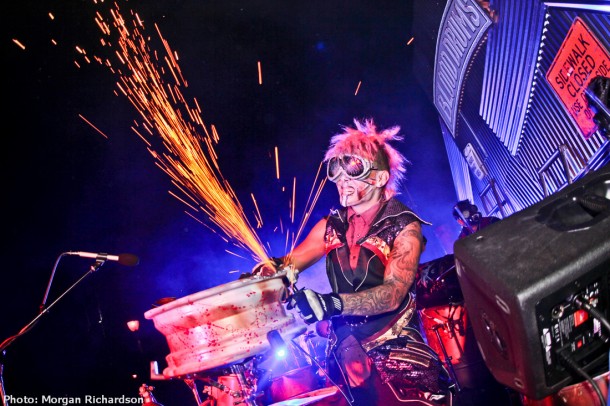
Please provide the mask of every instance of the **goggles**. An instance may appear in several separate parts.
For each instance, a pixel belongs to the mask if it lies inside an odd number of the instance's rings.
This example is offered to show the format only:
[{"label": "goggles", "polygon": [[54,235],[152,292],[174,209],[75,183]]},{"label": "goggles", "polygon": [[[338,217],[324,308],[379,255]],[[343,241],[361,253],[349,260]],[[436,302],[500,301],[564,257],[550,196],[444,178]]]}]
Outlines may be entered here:
[{"label": "goggles", "polygon": [[330,159],[327,163],[327,176],[330,181],[337,182],[343,172],[349,180],[361,180],[367,178],[372,170],[376,170],[371,161],[356,155],[341,155]]}]

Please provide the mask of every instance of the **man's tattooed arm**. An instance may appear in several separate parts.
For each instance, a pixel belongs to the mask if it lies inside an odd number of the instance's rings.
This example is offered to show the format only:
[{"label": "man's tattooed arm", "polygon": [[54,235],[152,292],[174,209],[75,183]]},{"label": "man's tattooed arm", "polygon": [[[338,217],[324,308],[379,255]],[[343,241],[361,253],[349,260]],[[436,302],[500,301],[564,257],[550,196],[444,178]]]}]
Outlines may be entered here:
[{"label": "man's tattooed arm", "polygon": [[423,244],[423,240],[420,223],[416,221],[409,224],[396,238],[385,271],[383,284],[362,292],[340,295],[344,303],[343,315],[374,315],[394,310],[399,306],[407,294],[416,276]]}]

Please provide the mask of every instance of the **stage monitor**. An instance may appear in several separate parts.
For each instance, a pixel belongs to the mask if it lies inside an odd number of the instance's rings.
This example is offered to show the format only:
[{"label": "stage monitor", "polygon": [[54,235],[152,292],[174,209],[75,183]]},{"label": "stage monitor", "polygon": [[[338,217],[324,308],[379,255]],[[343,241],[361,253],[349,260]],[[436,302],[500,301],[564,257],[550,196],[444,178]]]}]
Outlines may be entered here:
[{"label": "stage monitor", "polygon": [[[610,164],[597,171],[589,174],[544,200],[485,228],[468,237],[454,242],[454,252],[459,282],[478,345],[487,366],[499,382],[533,399],[541,399],[572,383],[584,380],[564,360],[570,360],[587,373],[607,370],[610,332],[607,327],[609,312],[610,237]],[[582,308],[582,303],[587,303],[600,318],[596,318]]]}]

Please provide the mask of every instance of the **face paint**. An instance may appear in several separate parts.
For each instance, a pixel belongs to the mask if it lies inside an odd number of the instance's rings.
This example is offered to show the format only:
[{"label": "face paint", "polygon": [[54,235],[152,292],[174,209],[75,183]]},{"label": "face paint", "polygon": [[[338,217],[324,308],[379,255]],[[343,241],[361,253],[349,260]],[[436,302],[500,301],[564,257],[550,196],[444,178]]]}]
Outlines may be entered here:
[{"label": "face paint", "polygon": [[354,206],[360,203],[375,190],[374,182],[366,179],[358,180],[352,180],[344,176],[340,176],[336,182],[340,199],[340,203],[343,207]]}]

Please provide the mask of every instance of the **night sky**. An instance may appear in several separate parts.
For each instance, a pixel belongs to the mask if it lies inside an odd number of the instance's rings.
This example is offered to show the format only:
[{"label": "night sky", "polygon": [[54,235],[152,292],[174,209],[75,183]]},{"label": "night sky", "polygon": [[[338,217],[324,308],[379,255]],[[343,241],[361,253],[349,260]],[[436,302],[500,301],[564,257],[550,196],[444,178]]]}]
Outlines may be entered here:
[{"label": "night sky", "polygon": [[[85,63],[76,48],[86,49],[88,56],[104,54],[94,13],[107,16],[111,3],[96,4],[92,1],[24,1],[10,3],[3,22],[4,155],[2,172],[5,219],[0,304],[0,340],[10,337],[36,317],[56,259],[66,251],[132,253],[140,257],[140,265],[130,267],[109,261],[70,291],[26,333],[8,347],[3,361],[6,394],[79,396],[92,393],[136,396],[141,383],[149,382],[148,361],[158,360],[162,367],[168,351],[163,337],[143,315],[161,297],[181,297],[232,281],[255,264],[249,253],[238,248],[185,213],[185,205],[169,193],[174,187],[131,127],[142,118],[125,97],[116,90],[117,75],[97,62]],[[118,3],[125,18],[137,11],[155,53],[165,55],[155,25],[174,52],[188,87],[181,89],[187,100],[197,99],[205,125],[214,125],[221,137],[216,147],[219,169],[236,194],[253,225],[254,193],[264,224],[256,232],[275,257],[285,254],[286,230],[296,232],[330,137],[355,118],[373,118],[380,127],[401,126],[405,141],[397,146],[411,162],[400,198],[433,225],[423,230],[429,242],[422,263],[449,254],[460,229],[450,214],[456,197],[436,111],[430,102],[435,40],[444,4],[430,1],[331,1],[285,2],[259,1],[144,0]],[[94,260],[65,255],[59,262],[46,305],[55,300],[89,270]],[[192,398],[182,382],[154,382],[159,400],[167,406],[182,404],[179,397]],[[324,188],[304,231],[338,204],[333,183]],[[299,284],[321,290],[327,289],[322,262],[304,274]],[[295,222],[289,221],[293,179],[297,178]],[[141,329],[134,334],[126,328],[127,320],[140,319]],[[274,148],[279,150],[280,180],[276,178]],[[258,83],[258,61],[262,68],[262,85]]]}]

